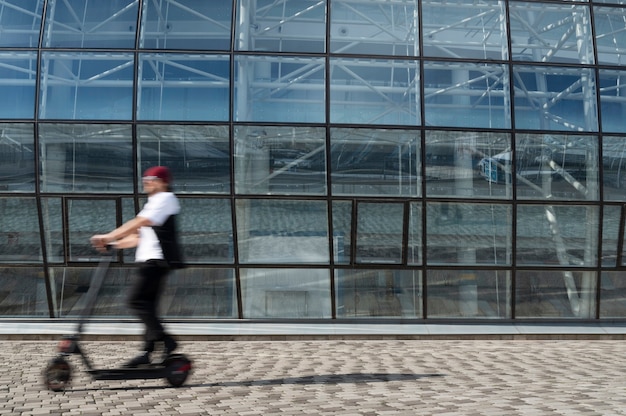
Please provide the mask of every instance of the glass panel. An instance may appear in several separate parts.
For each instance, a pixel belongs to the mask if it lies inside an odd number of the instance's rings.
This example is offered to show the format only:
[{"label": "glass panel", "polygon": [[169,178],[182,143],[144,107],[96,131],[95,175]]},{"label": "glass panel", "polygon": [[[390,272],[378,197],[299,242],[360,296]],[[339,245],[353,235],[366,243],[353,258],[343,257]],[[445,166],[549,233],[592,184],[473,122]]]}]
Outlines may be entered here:
[{"label": "glass panel", "polygon": [[334,195],[360,195],[421,196],[421,144],[419,131],[382,129],[331,129],[331,149],[332,191]]},{"label": "glass panel", "polygon": [[[135,202],[133,198],[121,198],[122,208],[122,224],[134,218],[138,212],[135,208]],[[135,250],[129,249],[131,250],[123,250],[122,253],[124,263],[129,264],[133,264],[135,261]],[[141,198],[141,202],[140,207],[143,207],[148,199]]]},{"label": "glass panel", "polygon": [[[626,54],[626,31],[624,25],[626,18],[626,9],[613,7],[594,7],[594,22],[598,62],[599,64],[614,65],[625,65],[624,57]],[[608,1],[601,1],[595,0],[594,3],[621,3],[616,0]],[[626,0],[622,0],[621,4],[626,4]]]},{"label": "glass panel", "polygon": [[418,4],[412,1],[406,2],[373,1],[365,2],[358,0],[332,0],[331,5],[331,27],[330,32],[331,40],[330,47],[332,53],[378,55],[417,56],[419,52],[419,27]]},{"label": "glass panel", "polygon": [[429,270],[427,276],[428,295],[427,300],[427,310],[428,318],[511,318],[511,276],[509,271],[503,270]]},{"label": "glass panel", "polygon": [[0,316],[6,317],[31,316],[49,317],[49,311],[44,276],[44,270],[40,267],[0,267],[0,276],[2,276],[2,290],[0,290]]},{"label": "glass panel", "polygon": [[323,58],[310,58],[291,56],[235,56],[234,117],[236,121],[310,122],[325,122],[325,67]]},{"label": "glass panel", "polygon": [[548,62],[561,62],[590,64],[594,63],[593,56],[593,48],[589,6],[583,5],[574,5],[561,2],[554,3],[526,2],[509,2],[509,9],[512,43],[512,55],[514,60],[523,61]]},{"label": "glass panel", "polygon": [[206,318],[238,318],[238,313],[235,280],[235,274],[233,269],[211,269],[187,268],[170,274],[162,299],[160,303],[164,306],[163,315],[167,317]]},{"label": "glass panel", "polygon": [[33,124],[0,124],[0,192],[34,192],[35,188],[35,152]]},{"label": "glass panel", "polygon": [[134,59],[132,54],[111,53],[51,52],[42,52],[42,59],[39,114],[41,119],[63,119],[130,120],[132,116],[133,86],[133,75]]},{"label": "glass panel", "polygon": [[603,206],[603,213],[602,244],[602,254],[601,263],[602,267],[614,267],[617,265],[618,243],[620,225],[621,207],[619,206]]},{"label": "glass panel", "polygon": [[506,15],[505,2],[493,0],[459,0],[442,2],[441,0],[426,0],[422,1],[424,56],[484,59],[504,60],[509,58],[506,40]]},{"label": "glass panel", "polygon": [[133,171],[132,134],[130,125],[74,124],[41,124],[39,128],[41,165],[40,183],[42,192],[87,192],[110,193],[133,192]]},{"label": "glass panel", "polygon": [[370,203],[360,202],[357,207],[358,214],[357,219],[356,262],[361,263],[393,263],[397,264],[402,263],[404,219],[404,203]]},{"label": "glass panel", "polygon": [[597,136],[583,136],[548,134],[517,134],[516,139],[516,167],[517,197],[521,199],[582,200],[598,201],[599,197],[599,145]]},{"label": "glass panel", "polygon": [[44,0],[4,0],[0,6],[0,26],[2,30],[0,34],[0,47],[28,47],[33,48],[38,46],[42,12]]},{"label": "glass panel", "polygon": [[142,29],[140,33],[140,47],[150,49],[218,50],[229,50],[232,15],[232,1],[165,0],[157,1],[143,1],[142,20]]},{"label": "glass panel", "polygon": [[44,42],[44,47],[114,48],[133,48],[135,44],[135,35],[139,0],[97,1],[73,0],[48,0]]},{"label": "glass panel", "polygon": [[237,0],[236,50],[249,51],[270,51],[274,52],[323,53],[325,49],[325,40],[326,2],[317,0],[283,0],[278,2],[274,0],[256,0],[253,7],[248,0]]},{"label": "glass panel", "polygon": [[89,240],[92,235],[106,233],[116,228],[116,204],[114,200],[104,200],[100,199],[92,200],[81,200],[71,199],[67,201],[69,240],[69,261],[99,261],[101,256],[91,245]]},{"label": "glass panel", "polygon": [[409,265],[416,265],[423,264],[423,257],[422,253],[423,249],[422,224],[422,207],[421,202],[411,202],[409,206],[408,248],[407,256]]},{"label": "glass panel", "polygon": [[523,205],[519,204],[517,214],[517,222],[516,259],[518,265],[535,265],[581,267],[597,267],[598,261],[597,257],[599,218],[599,206],[553,205]]},{"label": "glass panel", "polygon": [[284,263],[288,264],[299,263],[326,264],[330,262],[328,227],[328,213],[326,201],[255,200],[236,200],[236,207],[239,256],[240,263]]},{"label": "glass panel", "polygon": [[301,194],[322,195],[326,194],[326,141],[324,128],[305,127],[245,126],[235,128],[235,192],[242,194]]},{"label": "glass panel", "polygon": [[61,198],[41,198],[42,218],[44,226],[44,234],[46,249],[47,261],[53,263],[61,263],[65,261],[64,229],[63,224],[63,216],[61,202]]},{"label": "glass panel", "polygon": [[600,309],[600,318],[622,318],[626,317],[626,280],[622,271],[612,272],[604,271],[601,275]]},{"label": "glass panel", "polygon": [[35,198],[0,198],[0,262],[22,263],[23,262],[42,262],[43,258],[42,256],[40,232],[37,207]]},{"label": "glass panel", "polygon": [[181,193],[230,193],[230,148],[228,126],[172,125],[137,125],[140,173],[152,166],[159,165],[166,165],[172,170],[173,182],[176,192]]},{"label": "glass panel", "polygon": [[626,187],[626,136],[614,137],[604,136],[602,139],[602,156],[603,172],[604,200],[609,201],[626,201],[626,196],[624,190]]},{"label": "glass panel", "polygon": [[606,132],[626,132],[626,123],[623,122],[626,115],[626,71],[616,71],[599,69],[600,98],[602,130]]},{"label": "glass panel", "polygon": [[[34,119],[36,88],[36,66],[37,59],[36,52],[12,52],[0,52],[0,94],[4,97],[11,97],[0,102],[0,118],[7,119],[16,119],[23,118]],[[0,17],[3,9],[0,4]],[[0,31],[0,40],[2,37],[2,31]]]},{"label": "glass panel", "polygon": [[336,292],[337,318],[403,318],[414,319],[422,317],[422,286],[421,272],[417,270],[336,270],[337,287]]},{"label": "glass panel", "polygon": [[332,201],[333,229],[334,260],[336,264],[350,264],[351,260],[352,240],[351,241],[352,219],[352,201]]},{"label": "glass panel", "polygon": [[243,314],[243,319],[268,318],[296,318],[300,319],[321,318],[331,318],[330,278],[328,269],[241,269],[240,273],[241,283]]},{"label": "glass panel", "polygon": [[397,60],[349,59],[339,58],[330,60],[330,122],[337,123],[387,124],[398,125],[420,125],[419,62],[411,60]]},{"label": "glass panel", "polygon": [[512,261],[512,207],[508,205],[488,204],[454,203],[427,203],[427,232],[426,236],[427,258],[427,264],[454,264],[473,265],[477,264],[510,265]]},{"label": "glass panel", "polygon": [[598,121],[595,86],[595,74],[592,68],[570,67],[514,66],[514,99],[516,128],[523,129],[587,131],[598,131]]},{"label": "glass panel", "polygon": [[442,131],[426,131],[426,192],[428,196],[472,198],[476,197],[489,198],[505,198],[510,199],[512,195],[512,188],[510,158],[511,139],[509,134],[501,133],[485,133]]},{"label": "glass panel", "polygon": [[232,214],[230,200],[226,199],[200,199],[180,198],[181,210],[178,221],[180,241],[186,263],[232,263],[234,254],[233,241]]},{"label": "glass panel", "polygon": [[595,290],[597,278],[596,272],[586,271],[534,271],[518,271],[516,275],[516,288],[515,292],[516,312],[516,318],[564,318],[591,319],[595,318]]},{"label": "glass panel", "polygon": [[229,94],[230,64],[228,56],[216,55],[162,54],[141,54],[140,59],[140,69],[138,112],[138,118],[142,120],[207,120],[228,121],[230,104]]}]

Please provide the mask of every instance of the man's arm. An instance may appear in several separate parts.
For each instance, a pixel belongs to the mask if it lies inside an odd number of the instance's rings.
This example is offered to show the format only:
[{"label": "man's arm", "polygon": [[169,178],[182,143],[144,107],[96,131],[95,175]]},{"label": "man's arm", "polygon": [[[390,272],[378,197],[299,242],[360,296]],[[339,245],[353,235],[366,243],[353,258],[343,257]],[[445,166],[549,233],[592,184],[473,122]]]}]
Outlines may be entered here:
[{"label": "man's arm", "polygon": [[[148,218],[138,216],[128,221],[119,227],[106,234],[98,234],[91,237],[90,240],[93,246],[97,248],[102,248],[111,243],[124,239],[129,236],[134,235],[136,236],[131,238],[138,238],[138,231],[141,226],[151,226],[152,224]],[[124,242],[129,244],[130,241]]]}]

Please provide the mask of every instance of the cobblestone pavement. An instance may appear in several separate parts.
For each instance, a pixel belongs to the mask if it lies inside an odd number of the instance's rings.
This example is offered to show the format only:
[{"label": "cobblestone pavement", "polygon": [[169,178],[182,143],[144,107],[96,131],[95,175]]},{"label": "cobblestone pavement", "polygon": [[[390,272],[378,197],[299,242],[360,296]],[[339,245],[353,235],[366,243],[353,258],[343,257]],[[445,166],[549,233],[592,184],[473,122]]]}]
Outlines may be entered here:
[{"label": "cobblestone pavement", "polygon": [[[46,390],[42,383],[42,370],[54,353],[56,341],[0,341],[7,368],[0,373],[0,415],[257,415],[569,415],[626,415],[626,360],[623,341],[609,340],[311,340],[305,341],[183,341],[180,350],[194,360],[194,371],[183,387],[173,389],[163,380],[91,381],[77,357],[71,358],[74,370],[72,384],[65,392],[57,393]],[[90,341],[83,344],[95,363],[110,367],[134,354],[139,342],[117,342]]]}]

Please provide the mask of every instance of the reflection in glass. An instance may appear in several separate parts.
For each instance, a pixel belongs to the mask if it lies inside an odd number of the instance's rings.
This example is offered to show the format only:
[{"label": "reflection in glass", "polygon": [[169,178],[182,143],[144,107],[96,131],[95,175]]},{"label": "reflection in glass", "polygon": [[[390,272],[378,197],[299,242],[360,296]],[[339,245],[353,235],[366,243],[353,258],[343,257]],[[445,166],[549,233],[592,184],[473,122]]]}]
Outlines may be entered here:
[{"label": "reflection in glass", "polygon": [[234,269],[213,268],[209,269],[186,268],[170,274],[160,303],[165,306],[163,314],[165,317],[208,318],[238,318]]},{"label": "reflection in glass", "polygon": [[313,122],[325,122],[325,96],[324,92],[325,78],[324,60],[320,58],[315,58],[291,56],[257,56],[248,55],[235,57],[234,98],[234,121]]},{"label": "reflection in glass", "polygon": [[232,214],[230,200],[213,198],[209,199],[187,198],[179,198],[181,205],[181,211],[177,219],[181,244],[186,263],[232,263],[234,254],[233,243]]},{"label": "reflection in glass", "polygon": [[599,71],[600,97],[602,129],[606,132],[618,132],[622,133],[626,132],[626,123],[623,122],[626,115],[626,71],[620,71],[600,69]]},{"label": "reflection in glass", "polygon": [[509,128],[511,124],[511,118],[509,100],[509,82],[508,71],[503,65],[441,62],[424,62],[424,97],[425,109],[424,116],[426,125],[443,126]]},{"label": "reflection in glass", "polygon": [[116,204],[114,200],[93,199],[89,200],[71,199],[67,201],[69,240],[69,261],[98,261],[102,255],[92,247],[89,240],[92,235],[106,233],[116,228]]},{"label": "reflection in glass", "polygon": [[266,318],[296,318],[300,319],[319,318],[331,318],[330,280],[329,269],[267,269],[241,269],[240,273],[243,313],[243,319]]},{"label": "reflection in glass", "polygon": [[330,121],[336,123],[390,124],[395,125],[421,125],[419,91],[419,61],[391,60],[354,59],[339,58],[330,60]]},{"label": "reflection in glass", "polygon": [[41,247],[41,242],[37,208],[35,198],[16,198],[0,198],[0,261],[13,263],[36,262],[40,262],[43,260]]},{"label": "reflection in glass", "polygon": [[365,2],[358,0],[334,0],[330,2],[331,22],[330,34],[331,38],[330,47],[332,53],[351,54],[379,55],[414,56],[419,55],[419,19],[417,2]]},{"label": "reflection in glass", "polygon": [[427,203],[427,229],[426,236],[427,258],[428,264],[463,264],[467,265],[484,264],[500,265],[511,264],[512,260],[512,209],[510,205],[498,204],[448,203],[434,203]]},{"label": "reflection in glass", "polygon": [[35,153],[33,124],[0,124],[0,193],[5,192],[33,192],[35,189]]},{"label": "reflection in glass", "polygon": [[3,0],[4,6],[0,8],[0,27],[2,27],[2,32],[0,35],[0,47],[26,47],[33,48],[38,46],[42,12],[44,0]]},{"label": "reflection in glass", "polygon": [[372,203],[360,202],[357,207],[358,216],[357,221],[356,262],[361,263],[394,263],[398,264],[402,262],[403,245],[402,241],[404,225],[404,203]]},{"label": "reflection in glass", "polygon": [[511,284],[510,272],[501,270],[429,270],[427,276],[428,297],[427,304],[428,318],[511,318],[510,302]]},{"label": "reflection in glass", "polygon": [[[593,8],[594,16],[595,39],[597,49],[598,63],[606,65],[624,65],[624,56],[626,53],[626,31],[624,31],[624,20],[626,16],[626,9],[613,7],[602,7],[598,6]],[[626,0],[603,0],[605,1],[594,0],[594,3],[605,3],[626,4]]]},{"label": "reflection in glass", "polygon": [[40,164],[41,174],[40,178],[41,190],[45,192],[97,192],[108,193],[133,192],[133,175],[132,134],[130,125],[79,124],[42,124],[39,126]]},{"label": "reflection in glass", "polygon": [[411,202],[409,206],[409,217],[408,236],[407,259],[409,265],[418,265],[423,263],[422,220],[422,207],[421,203]]},{"label": "reflection in glass", "polygon": [[335,264],[349,264],[351,261],[352,239],[351,241],[352,219],[352,201],[332,201],[333,235],[334,260]]},{"label": "reflection in glass", "polygon": [[626,317],[626,280],[622,271],[608,272],[610,271],[603,271],[601,275],[600,300],[600,318],[622,318]]},{"label": "reflection in glass", "polygon": [[326,201],[264,200],[236,200],[237,230],[237,236],[239,252],[239,262],[244,263],[282,263],[286,264],[295,263],[328,264],[330,260],[328,229],[328,213]]},{"label": "reflection in glass", "polygon": [[116,53],[56,52],[42,52],[39,116],[43,119],[61,119],[130,120],[132,116],[134,58],[132,54]]},{"label": "reflection in glass", "polygon": [[623,191],[626,189],[626,137],[622,136],[616,137],[604,136],[602,140],[602,158],[604,194],[603,196],[605,201],[626,201],[626,192]]},{"label": "reflection in glass", "polygon": [[160,165],[168,166],[172,171],[174,190],[178,193],[230,193],[230,148],[228,126],[192,125],[159,125],[137,125],[140,174],[151,166]]},{"label": "reflection in glass", "polygon": [[241,126],[235,128],[234,140],[235,144],[235,189],[236,193],[243,194],[302,194],[321,195],[326,194],[326,147],[325,132],[324,128],[303,127]]},{"label": "reflection in glass", "polygon": [[422,317],[421,271],[415,270],[387,270],[339,269],[335,271],[336,281],[336,301],[338,318],[404,318],[413,319]]},{"label": "reflection in glass", "polygon": [[453,197],[512,198],[512,188],[510,156],[511,152],[511,139],[509,134],[503,133],[487,133],[440,131],[426,131],[426,191],[428,196]]},{"label": "reflection in glass", "polygon": [[598,260],[597,256],[599,219],[599,206],[563,205],[521,205],[517,205],[517,221],[516,260],[518,265],[568,266],[573,267],[596,267]]},{"label": "reflection in glass", "polygon": [[[0,93],[2,97],[11,98],[0,101],[0,118],[7,119],[17,119],[21,118],[34,119],[36,90],[35,87],[37,75],[36,70],[37,57],[36,52],[0,52]],[[0,7],[0,18],[4,9]],[[0,41],[2,38],[2,33],[0,33]]]},{"label": "reflection in glass", "polygon": [[163,54],[141,54],[140,59],[140,68],[138,114],[138,119],[149,120],[207,120],[228,121],[230,107],[229,92],[230,65],[228,56],[216,55]]},{"label": "reflection in glass", "polygon": [[383,129],[331,129],[331,154],[332,192],[336,195],[366,195],[417,196],[421,195],[420,166],[420,136],[419,131]]},{"label": "reflection in glass", "polygon": [[602,267],[614,267],[617,265],[618,243],[620,225],[621,207],[616,205],[603,206],[602,244],[601,263]]},{"label": "reflection in glass", "polygon": [[597,276],[596,272],[588,271],[517,271],[516,278],[515,300],[516,304],[516,318],[565,318],[588,319],[595,318],[595,291]]},{"label": "reflection in glass", "polygon": [[43,225],[46,248],[47,261],[53,263],[61,263],[65,261],[65,257],[63,217],[61,202],[61,198],[55,197],[46,197],[41,199],[41,204]]},{"label": "reflection in glass", "polygon": [[2,295],[0,298],[0,316],[5,317],[17,317],[28,316],[49,317],[49,311],[44,276],[44,270],[40,267],[0,267],[0,276],[2,276]]}]

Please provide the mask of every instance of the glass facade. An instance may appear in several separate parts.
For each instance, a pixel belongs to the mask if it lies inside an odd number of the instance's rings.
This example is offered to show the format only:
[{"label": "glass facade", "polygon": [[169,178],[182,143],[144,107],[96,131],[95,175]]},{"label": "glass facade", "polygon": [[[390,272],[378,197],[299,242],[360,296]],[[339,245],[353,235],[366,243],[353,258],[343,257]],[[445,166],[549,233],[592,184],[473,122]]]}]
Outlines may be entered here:
[{"label": "glass facade", "polygon": [[[181,204],[181,238],[189,268],[173,272],[161,306],[165,317],[204,319],[384,320],[410,322],[429,320],[626,320],[626,57],[626,1],[614,0],[451,0],[158,0],[0,0],[0,149],[0,317],[71,317],[77,314],[100,255],[89,246],[88,236],[112,229],[134,216],[145,200],[139,179],[144,169],[157,163],[171,167]],[[95,311],[98,316],[127,316],[125,292],[133,277],[133,252],[121,252],[115,260]]]}]

